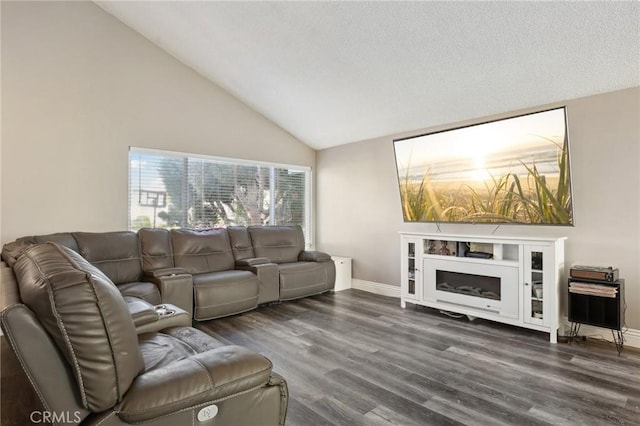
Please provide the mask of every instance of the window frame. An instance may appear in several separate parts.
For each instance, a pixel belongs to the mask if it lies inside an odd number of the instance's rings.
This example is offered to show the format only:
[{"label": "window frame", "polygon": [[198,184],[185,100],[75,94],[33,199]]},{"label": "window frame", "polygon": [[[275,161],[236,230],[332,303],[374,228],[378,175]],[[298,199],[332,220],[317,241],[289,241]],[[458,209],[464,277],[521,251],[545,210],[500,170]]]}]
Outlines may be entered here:
[{"label": "window frame", "polygon": [[136,153],[170,157],[185,158],[191,158],[224,163],[241,166],[257,166],[284,169],[289,169],[305,173],[304,227],[303,227],[307,247],[312,247],[314,239],[313,230],[313,216],[312,211],[313,201],[313,167],[307,166],[252,160],[193,153],[129,146],[127,157],[128,157],[127,198],[127,228],[131,231],[132,217],[132,197],[131,178],[132,170],[131,166],[132,160],[131,155]]}]

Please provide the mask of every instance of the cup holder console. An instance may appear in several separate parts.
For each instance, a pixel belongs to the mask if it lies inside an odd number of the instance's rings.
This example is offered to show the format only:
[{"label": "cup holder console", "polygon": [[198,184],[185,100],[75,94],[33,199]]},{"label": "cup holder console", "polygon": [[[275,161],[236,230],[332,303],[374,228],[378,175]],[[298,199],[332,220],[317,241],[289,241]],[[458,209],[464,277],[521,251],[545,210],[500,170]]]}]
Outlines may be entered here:
[{"label": "cup holder console", "polygon": [[157,305],[156,307],[155,305],[155,310],[159,317],[161,318],[168,317],[173,315],[177,312],[173,309],[169,309],[166,305]]}]

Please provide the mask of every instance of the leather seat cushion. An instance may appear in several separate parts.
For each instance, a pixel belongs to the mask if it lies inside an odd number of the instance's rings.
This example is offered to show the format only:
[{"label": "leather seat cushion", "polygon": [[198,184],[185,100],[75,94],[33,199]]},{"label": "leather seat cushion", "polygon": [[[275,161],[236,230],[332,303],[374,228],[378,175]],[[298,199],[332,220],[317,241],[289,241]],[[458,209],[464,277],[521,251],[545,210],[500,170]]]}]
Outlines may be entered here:
[{"label": "leather seat cushion", "polygon": [[194,318],[198,320],[215,318],[243,312],[257,307],[258,293],[258,279],[256,275],[248,271],[236,270],[224,271],[193,275],[194,301]]},{"label": "leather seat cushion", "polygon": [[[127,393],[122,403],[117,407],[118,417],[128,423],[140,423],[169,414],[199,406],[204,403],[208,404],[260,388],[270,383],[272,366],[268,359],[243,347],[227,345],[189,355],[193,348],[189,342],[176,343],[165,337],[150,339],[145,344],[165,345],[174,349],[178,348],[178,355],[166,355],[176,358],[172,361],[164,360],[157,362],[156,367],[138,376]],[[170,350],[166,349],[162,352],[168,354]]]},{"label": "leather seat cushion", "polygon": [[139,336],[140,349],[144,358],[145,366],[145,372],[151,371],[169,365],[174,362],[185,359],[193,355],[227,345],[197,329],[190,327],[171,327],[163,330],[157,333],[146,333]]},{"label": "leather seat cushion", "polygon": [[328,289],[329,277],[324,263],[312,262],[296,262],[292,263],[279,264],[280,282],[280,300],[293,299],[323,292]]},{"label": "leather seat cushion", "polygon": [[99,412],[108,409],[121,400],[136,376],[143,370],[144,365],[134,324],[124,299],[114,284],[99,270],[75,252],[65,247],[50,242],[32,246],[16,261],[14,268],[22,300],[33,312],[66,358],[77,382],[83,406],[94,412]]},{"label": "leather seat cushion", "polygon": [[161,303],[161,296],[158,287],[154,283],[148,282],[132,282],[130,283],[122,284],[117,286],[123,296],[134,297],[144,300],[153,305],[157,305]]}]

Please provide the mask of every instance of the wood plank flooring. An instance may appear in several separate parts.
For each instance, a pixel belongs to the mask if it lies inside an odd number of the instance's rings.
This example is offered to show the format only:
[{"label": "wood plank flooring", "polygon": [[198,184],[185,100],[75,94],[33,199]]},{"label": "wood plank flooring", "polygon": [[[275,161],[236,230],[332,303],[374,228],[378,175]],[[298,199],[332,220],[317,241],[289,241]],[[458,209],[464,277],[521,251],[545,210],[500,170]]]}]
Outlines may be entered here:
[{"label": "wood plank flooring", "polygon": [[430,309],[411,306],[401,310],[398,300],[356,290],[349,290],[263,307],[241,315],[199,323],[199,328],[221,340],[248,347],[266,355],[274,364],[274,369],[287,379],[291,396],[286,425],[562,425],[640,425],[640,351],[626,348],[619,357],[613,345],[592,341],[553,345],[548,343],[548,335],[481,320],[452,319]]},{"label": "wood plank flooring", "polygon": [[[286,426],[339,425],[640,425],[640,351],[626,348],[619,357],[613,345],[592,341],[552,345],[548,343],[548,335],[481,320],[452,319],[424,307],[399,308],[399,300],[356,290],[345,291],[271,305],[241,315],[195,324],[201,329],[223,341],[248,347],[264,354],[272,360],[275,370],[287,379],[291,396]],[[2,342],[2,397],[0,425],[29,425],[28,412],[42,409],[3,337]]]}]

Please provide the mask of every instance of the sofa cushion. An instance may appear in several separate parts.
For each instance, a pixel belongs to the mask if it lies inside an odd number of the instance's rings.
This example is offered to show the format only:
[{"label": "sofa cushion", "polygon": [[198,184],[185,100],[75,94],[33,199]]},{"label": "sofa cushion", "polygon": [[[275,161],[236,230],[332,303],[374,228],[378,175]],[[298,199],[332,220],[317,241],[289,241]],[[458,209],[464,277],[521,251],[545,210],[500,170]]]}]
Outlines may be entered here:
[{"label": "sofa cushion", "polygon": [[121,400],[136,376],[145,366],[138,346],[136,330],[126,303],[117,288],[103,273],[72,250],[54,243],[45,243],[32,246],[16,261],[14,268],[22,300],[34,313],[65,356],[72,370],[78,385],[83,405],[91,411],[98,412],[108,409]]},{"label": "sofa cushion", "polygon": [[230,240],[233,254],[236,261],[241,260],[255,258],[254,252],[250,235],[246,227],[242,226],[228,226],[227,230]]},{"label": "sofa cushion", "polygon": [[34,236],[29,236],[20,238],[12,242],[3,245],[1,257],[4,262],[10,267],[13,267],[18,257],[28,248],[35,244]]},{"label": "sofa cushion", "polygon": [[153,305],[157,305],[161,303],[161,296],[158,287],[154,283],[148,282],[133,282],[117,286],[123,296],[133,297],[141,299]]},{"label": "sofa cushion", "polygon": [[229,270],[233,270],[235,262],[232,252],[229,238],[226,229],[197,230],[177,229],[173,229],[171,234],[175,266],[182,268],[187,272],[193,274],[222,271]]},{"label": "sofa cushion", "polygon": [[312,262],[293,262],[295,263],[279,264],[280,280],[280,300],[293,299],[319,293],[328,290],[329,277],[326,269],[324,263]]},{"label": "sofa cushion", "polygon": [[71,249],[76,252],[80,252],[76,241],[72,234],[73,233],[64,232],[66,233],[58,233],[43,235],[38,235],[33,237],[35,242],[38,243],[53,242]]},{"label": "sofa cushion", "polygon": [[255,256],[268,258],[274,263],[288,263],[298,261],[298,256],[304,249],[304,238],[301,226],[251,226],[247,228],[250,234],[254,250]]},{"label": "sofa cushion", "polygon": [[158,333],[146,333],[139,336],[140,349],[144,359],[146,372],[167,366],[176,361],[188,358],[190,356],[212,349],[227,345],[199,330],[192,327],[173,327],[165,329]]},{"label": "sofa cushion", "polygon": [[83,232],[72,233],[78,244],[79,252],[85,259],[102,271],[117,285],[125,283],[140,281],[142,274],[142,266],[139,249],[139,243],[137,234],[129,231],[122,231],[118,232],[91,233]]},{"label": "sofa cushion", "polygon": [[193,275],[194,297],[194,318],[198,320],[209,319],[235,314],[256,308],[258,297],[258,279],[256,275],[248,271],[236,270],[231,270]]},{"label": "sofa cushion", "polygon": [[141,251],[144,271],[151,271],[160,269],[173,268],[174,266],[173,255],[171,241],[171,235],[168,229],[154,228],[143,228],[138,231],[138,235],[140,240]]},{"label": "sofa cushion", "polygon": [[2,259],[8,266],[12,267],[17,259],[27,248],[39,243],[50,242],[54,242],[60,245],[65,246],[77,252],[79,251],[76,241],[71,233],[56,233],[52,234],[35,236],[30,236],[19,238],[13,242],[4,245],[2,251]]},{"label": "sofa cushion", "polygon": [[[238,395],[251,392],[270,383],[271,378],[272,364],[268,359],[243,347],[228,345],[186,356],[188,351],[178,360],[144,373],[137,378],[121,404],[117,407],[118,417],[128,424],[133,423],[141,423],[162,416],[214,402],[220,402]],[[243,425],[248,423],[237,420],[245,417],[235,411],[236,422],[230,422],[230,418],[220,423],[218,418],[205,424],[232,424]],[[238,409],[250,412],[256,409],[257,401]],[[251,422],[251,424],[276,424],[273,418],[263,418],[261,422]],[[196,424],[194,417],[189,423],[183,422],[179,423],[170,421],[162,424]],[[255,398],[259,400],[265,397],[262,393]],[[284,387],[281,392],[286,392]]]}]

